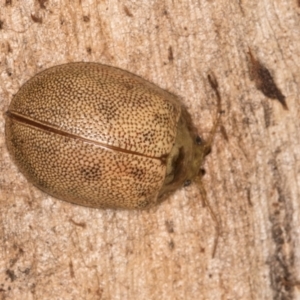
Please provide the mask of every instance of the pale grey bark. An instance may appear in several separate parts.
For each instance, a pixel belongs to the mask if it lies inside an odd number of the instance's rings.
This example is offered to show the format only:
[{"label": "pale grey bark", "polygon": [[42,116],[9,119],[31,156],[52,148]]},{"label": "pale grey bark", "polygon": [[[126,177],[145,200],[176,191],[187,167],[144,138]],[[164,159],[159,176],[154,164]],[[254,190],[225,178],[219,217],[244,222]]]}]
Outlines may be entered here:
[{"label": "pale grey bark", "polygon": [[[54,199],[38,190],[26,181],[11,161],[5,148],[4,115],[0,117],[0,292],[2,299],[240,299],[299,299],[300,267],[300,176],[299,97],[300,75],[300,9],[298,0],[268,1],[102,1],[91,0],[71,1],[31,1],[1,0],[0,8],[0,110],[5,112],[13,95],[24,82],[38,72],[51,66],[72,61],[95,61],[119,67],[137,74],[181,96],[191,113],[200,134],[206,138],[211,127],[216,107],[216,97],[207,80],[208,74],[215,74],[219,84],[223,113],[222,120],[223,128],[218,133],[211,153],[206,160],[204,181],[210,203],[221,225],[221,233],[216,254],[212,259],[212,251],[215,234],[215,225],[207,208],[203,208],[199,190],[193,185],[181,190],[157,208],[149,212],[105,211],[80,207]],[[267,97],[261,85],[263,80],[254,69],[249,50],[256,62],[268,69],[276,85],[284,96],[289,109],[285,110],[279,101]]]}]

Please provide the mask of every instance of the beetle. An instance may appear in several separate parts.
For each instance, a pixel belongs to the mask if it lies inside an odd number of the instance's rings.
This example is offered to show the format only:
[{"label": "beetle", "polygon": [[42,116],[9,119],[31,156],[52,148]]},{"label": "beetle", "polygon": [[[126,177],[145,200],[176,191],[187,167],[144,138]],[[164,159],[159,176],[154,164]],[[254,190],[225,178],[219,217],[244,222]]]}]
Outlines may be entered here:
[{"label": "beetle", "polygon": [[188,112],[179,97],[162,89],[138,76],[121,69],[98,63],[77,62],[55,66],[39,73],[24,84],[13,98],[6,115],[6,144],[12,158],[25,177],[37,187],[56,198],[84,206],[100,208],[143,209],[151,207],[163,201],[177,189],[192,182],[196,178],[201,177],[201,167],[210,147],[210,143],[206,143],[200,138]]}]

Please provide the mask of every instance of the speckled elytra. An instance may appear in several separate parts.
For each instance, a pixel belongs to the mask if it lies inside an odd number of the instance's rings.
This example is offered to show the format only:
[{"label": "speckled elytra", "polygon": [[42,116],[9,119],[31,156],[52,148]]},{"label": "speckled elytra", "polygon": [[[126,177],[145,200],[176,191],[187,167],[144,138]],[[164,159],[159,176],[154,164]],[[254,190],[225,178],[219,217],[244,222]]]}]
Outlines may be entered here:
[{"label": "speckled elytra", "polygon": [[161,202],[177,189],[201,176],[201,166],[210,146],[199,138],[188,113],[178,97],[133,74],[117,68],[97,63],[70,63],[53,67],[38,74],[25,83],[14,97],[6,114],[6,140],[8,149],[13,159],[26,178],[40,189],[57,198],[84,206],[100,208],[112,208],[135,209],[148,208]]}]

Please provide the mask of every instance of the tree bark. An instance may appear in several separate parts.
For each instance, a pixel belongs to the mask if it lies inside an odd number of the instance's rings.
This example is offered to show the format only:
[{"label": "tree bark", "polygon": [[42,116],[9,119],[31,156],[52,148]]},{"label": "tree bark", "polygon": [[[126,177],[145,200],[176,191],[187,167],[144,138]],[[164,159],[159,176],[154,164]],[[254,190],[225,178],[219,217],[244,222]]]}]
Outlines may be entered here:
[{"label": "tree bark", "polygon": [[[215,255],[212,255],[217,228],[208,207],[203,205],[199,188],[194,184],[178,191],[166,201],[151,211],[122,211],[91,209],[70,204],[50,197],[28,183],[12,162],[5,147],[4,114],[0,118],[0,290],[1,299],[245,299],[300,299],[300,138],[299,134],[300,120],[299,92],[300,86],[300,4],[298,0],[267,1],[100,1],[92,0],[70,1],[28,0],[24,1],[4,0],[0,2],[0,110],[5,112],[13,96],[23,83],[40,71],[52,66],[73,61],[92,61],[111,65],[130,71],[180,96],[187,107],[201,136],[207,139],[217,108],[217,89],[221,98],[222,120],[214,141],[211,154],[207,156],[204,166],[206,173],[203,179],[208,201],[220,225],[219,240]],[[219,84],[216,90],[209,83],[208,76],[214,76]]]}]

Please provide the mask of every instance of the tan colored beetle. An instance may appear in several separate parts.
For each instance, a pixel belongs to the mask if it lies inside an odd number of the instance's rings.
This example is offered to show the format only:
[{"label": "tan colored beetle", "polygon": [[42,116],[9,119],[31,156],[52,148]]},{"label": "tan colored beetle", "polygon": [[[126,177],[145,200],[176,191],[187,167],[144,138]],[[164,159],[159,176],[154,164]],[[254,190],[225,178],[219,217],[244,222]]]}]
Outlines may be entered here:
[{"label": "tan colored beetle", "polygon": [[147,208],[159,203],[178,188],[200,176],[200,169],[210,145],[201,141],[197,134],[187,111],[180,101],[178,97],[133,74],[120,69],[96,63],[71,63],[53,67],[38,74],[23,85],[10,104],[6,120],[6,139],[9,152],[19,168],[33,184],[54,197],[88,207],[135,209]]}]

